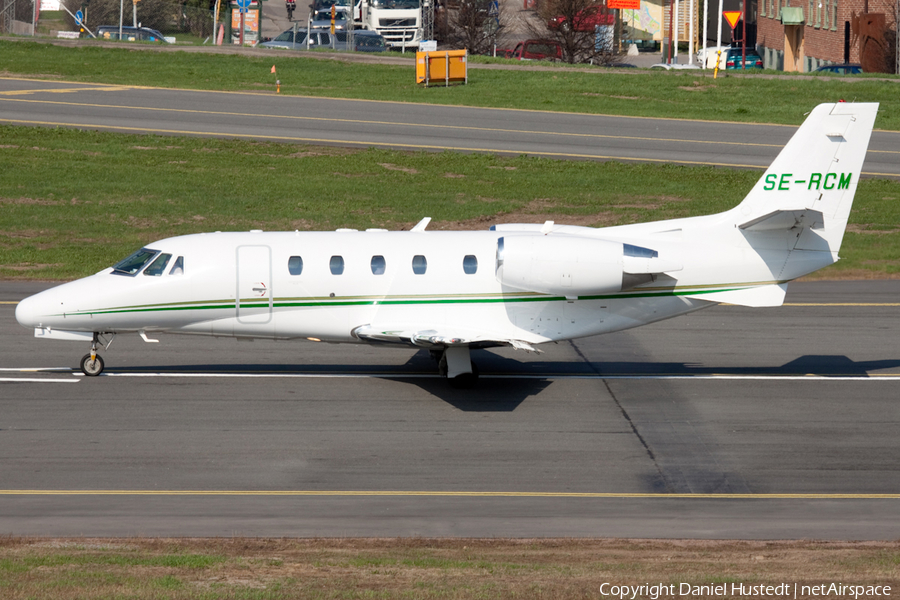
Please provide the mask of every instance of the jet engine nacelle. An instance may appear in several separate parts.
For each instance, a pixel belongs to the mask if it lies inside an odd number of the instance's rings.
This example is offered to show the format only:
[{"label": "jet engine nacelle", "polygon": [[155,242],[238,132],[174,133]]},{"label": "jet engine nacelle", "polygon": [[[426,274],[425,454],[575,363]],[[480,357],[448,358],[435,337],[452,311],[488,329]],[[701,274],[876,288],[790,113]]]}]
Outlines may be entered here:
[{"label": "jet engine nacelle", "polygon": [[623,243],[605,240],[570,236],[538,235],[511,235],[498,238],[496,269],[497,279],[503,284],[517,289],[571,297],[582,295],[621,291],[623,283]]}]

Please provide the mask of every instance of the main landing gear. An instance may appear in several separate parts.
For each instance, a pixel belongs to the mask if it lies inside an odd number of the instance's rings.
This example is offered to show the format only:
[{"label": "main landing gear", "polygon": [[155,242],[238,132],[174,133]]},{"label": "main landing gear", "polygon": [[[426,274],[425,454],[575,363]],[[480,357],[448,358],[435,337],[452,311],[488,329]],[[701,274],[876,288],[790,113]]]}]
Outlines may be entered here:
[{"label": "main landing gear", "polygon": [[443,377],[447,377],[451,386],[458,389],[469,389],[475,386],[479,375],[477,367],[471,360],[469,346],[451,346],[440,350],[432,350],[431,354],[438,362],[439,372]]},{"label": "main landing gear", "polygon": [[104,369],[105,365],[104,361],[98,353],[98,345],[104,345],[107,350],[115,335],[105,344],[101,341],[101,333],[94,331],[91,347],[91,352],[83,356],[80,362],[80,369],[85,376],[97,376],[101,374]]}]

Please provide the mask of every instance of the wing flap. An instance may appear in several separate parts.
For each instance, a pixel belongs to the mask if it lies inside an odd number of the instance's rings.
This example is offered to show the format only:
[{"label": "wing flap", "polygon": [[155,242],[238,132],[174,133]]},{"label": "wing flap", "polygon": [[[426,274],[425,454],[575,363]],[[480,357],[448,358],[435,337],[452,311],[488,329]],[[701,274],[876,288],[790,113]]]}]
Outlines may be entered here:
[{"label": "wing flap", "polygon": [[482,347],[502,345],[508,345],[518,349],[534,352],[539,352],[528,341],[501,337],[465,329],[439,329],[406,325],[390,326],[368,324],[356,327],[352,332],[355,337],[367,343],[396,344],[424,348],[443,348],[457,346]]}]

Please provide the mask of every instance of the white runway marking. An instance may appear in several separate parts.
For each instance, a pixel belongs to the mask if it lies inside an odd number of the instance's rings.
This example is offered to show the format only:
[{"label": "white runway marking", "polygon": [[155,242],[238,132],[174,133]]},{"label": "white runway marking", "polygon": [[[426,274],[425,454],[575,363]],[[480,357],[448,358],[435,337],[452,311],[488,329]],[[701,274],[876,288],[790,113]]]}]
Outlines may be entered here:
[{"label": "white runway marking", "polygon": [[73,370],[69,367],[44,367],[40,368],[0,368],[0,372],[70,372]]},{"label": "white runway marking", "polygon": [[35,383],[78,383],[80,379],[54,379],[32,378],[1,377],[0,378],[0,382],[16,382],[20,383],[24,382]]},{"label": "white runway marking", "polygon": [[[726,374],[698,375],[635,374],[631,375],[565,374],[512,374],[498,375],[482,374],[481,379],[545,379],[555,380],[576,379],[617,380],[760,380],[783,381],[900,381],[900,375],[822,375],[730,375]],[[388,378],[411,379],[437,379],[441,377],[436,374],[415,374],[393,373],[365,374],[289,373],[158,373],[104,373],[100,377],[134,377],[211,378],[300,378],[323,379]]]}]

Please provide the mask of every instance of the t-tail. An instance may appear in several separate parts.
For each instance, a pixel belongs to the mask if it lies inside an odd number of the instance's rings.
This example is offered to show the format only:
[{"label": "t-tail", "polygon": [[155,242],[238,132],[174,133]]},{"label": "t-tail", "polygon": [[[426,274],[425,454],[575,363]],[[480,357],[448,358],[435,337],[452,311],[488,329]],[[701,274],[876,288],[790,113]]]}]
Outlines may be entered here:
[{"label": "t-tail", "polygon": [[836,262],[865,158],[878,107],[877,103],[842,103],[822,104],[814,109],[740,205],[733,210],[734,224],[742,230],[751,246],[762,254],[769,250],[784,250],[786,242],[789,255],[777,278],[786,282]]}]

